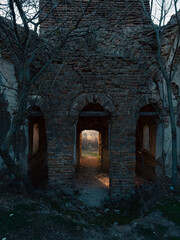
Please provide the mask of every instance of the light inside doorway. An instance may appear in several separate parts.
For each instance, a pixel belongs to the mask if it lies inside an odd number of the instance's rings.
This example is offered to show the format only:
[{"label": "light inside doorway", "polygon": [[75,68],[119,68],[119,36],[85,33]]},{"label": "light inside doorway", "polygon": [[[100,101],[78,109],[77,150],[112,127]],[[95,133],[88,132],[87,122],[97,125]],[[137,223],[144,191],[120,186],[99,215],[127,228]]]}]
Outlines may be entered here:
[{"label": "light inside doorway", "polygon": [[98,131],[92,130],[85,130],[81,132],[81,155],[83,156],[87,155],[94,156],[98,157],[100,155],[99,150],[100,147],[99,138],[100,133]]},{"label": "light inside doorway", "polygon": [[33,154],[37,153],[39,149],[39,126],[36,122],[33,127],[33,151],[32,149]]},{"label": "light inside doorway", "polygon": [[99,131],[93,130],[83,130],[80,134],[80,151],[79,172],[79,176],[83,182],[84,180],[84,175],[86,179],[86,180],[85,184],[89,185],[90,184],[92,188],[93,184],[94,186],[95,191],[100,188],[109,189],[109,174],[102,169],[101,159],[102,155],[101,155],[103,151],[101,151],[101,134]]}]

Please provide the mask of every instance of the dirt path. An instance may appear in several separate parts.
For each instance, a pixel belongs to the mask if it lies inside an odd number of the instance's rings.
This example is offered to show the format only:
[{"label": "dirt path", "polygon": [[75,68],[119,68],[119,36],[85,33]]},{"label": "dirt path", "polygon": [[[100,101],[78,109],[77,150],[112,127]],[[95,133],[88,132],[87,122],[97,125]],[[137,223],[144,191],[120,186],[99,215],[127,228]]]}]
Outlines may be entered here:
[{"label": "dirt path", "polygon": [[88,155],[87,157],[81,158],[81,163],[77,173],[75,183],[76,189],[79,193],[79,200],[80,200],[85,204],[89,206],[96,207],[97,205],[97,207],[101,206],[101,203],[108,199],[109,187],[109,179],[108,174],[104,173],[102,173],[99,169],[98,163],[98,159],[99,158]]}]

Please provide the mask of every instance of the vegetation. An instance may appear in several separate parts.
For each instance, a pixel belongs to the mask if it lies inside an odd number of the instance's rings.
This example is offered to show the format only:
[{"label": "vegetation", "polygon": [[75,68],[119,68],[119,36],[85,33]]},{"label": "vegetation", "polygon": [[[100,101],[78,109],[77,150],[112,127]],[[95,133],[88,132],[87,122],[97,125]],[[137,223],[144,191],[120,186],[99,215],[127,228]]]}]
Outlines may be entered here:
[{"label": "vegetation", "polygon": [[[173,99],[173,92],[172,88],[174,79],[179,65],[179,56],[180,30],[180,26],[178,8],[178,1],[176,0],[171,1],[167,0],[158,1],[154,0],[151,0],[151,7],[150,11],[148,11],[145,4],[147,2],[144,0],[140,0],[141,2],[146,16],[153,28],[156,38],[157,52],[156,56],[157,62],[157,67],[160,71],[161,75],[161,83],[167,90],[163,93],[162,102],[164,112],[167,104],[168,104],[168,108],[171,127],[171,138],[172,172],[172,183],[175,189],[179,188],[178,187],[177,168],[177,158],[178,160],[177,151],[177,138],[176,119],[174,110]],[[163,32],[164,30],[163,26],[167,21],[166,19],[170,12],[170,10],[174,12],[174,18],[176,25],[176,33],[169,47],[169,51],[170,53],[168,59],[163,53],[163,46],[165,37]],[[163,145],[163,157],[165,157],[165,150]],[[159,15],[158,13],[156,8],[158,4]],[[163,144],[165,139],[162,139]],[[154,16],[155,11],[157,15]]]},{"label": "vegetation", "polygon": [[[61,3],[61,1],[51,1],[47,0],[41,1],[41,6],[39,9],[39,1],[33,0],[22,1],[20,0],[7,0],[0,3],[0,10],[2,15],[7,18],[0,17],[0,31],[3,44],[1,48],[2,52],[10,51],[12,59],[10,61],[14,60],[15,64],[17,85],[13,90],[13,95],[16,99],[17,103],[15,107],[10,127],[0,147],[0,156],[8,169],[17,179],[23,182],[28,193],[33,193],[33,187],[29,178],[23,173],[10,154],[13,143],[17,141],[19,130],[25,123],[25,121],[36,104],[38,97],[42,94],[44,82],[44,77],[45,71],[51,67],[55,58],[62,58],[60,66],[57,70],[57,77],[61,72],[68,55],[64,54],[63,51],[67,43],[70,44],[69,38],[72,41],[74,31],[78,29],[80,23],[87,11],[91,0],[87,2],[85,8],[82,8],[81,4],[70,7],[72,16],[71,16],[74,21],[66,21],[66,19],[62,19],[61,25],[50,33],[49,34],[49,38],[43,39],[39,38],[39,28],[49,16]],[[35,100],[32,105],[29,105],[29,97],[32,93],[34,92]],[[57,38],[55,46],[49,43],[52,36]],[[15,160],[19,159],[20,152],[15,148]],[[10,88],[7,86],[1,85],[5,90]],[[52,79],[52,87],[57,79]],[[52,89],[49,89],[49,91],[46,95],[47,98]],[[44,11],[48,5],[49,6],[48,10]],[[68,31],[64,31],[64,24],[66,29]]]},{"label": "vegetation", "polygon": [[[153,226],[149,219],[148,224],[144,224],[142,213],[142,206],[138,198],[127,202],[123,201],[119,206],[109,205],[105,205],[100,208],[88,208],[79,201],[70,199],[69,196],[61,195],[46,195],[36,199],[31,199],[22,197],[18,199],[16,195],[8,194],[10,195],[4,195],[4,202],[7,201],[7,204],[3,207],[1,203],[0,212],[0,236],[2,237],[13,236],[13,240],[20,239],[24,239],[24,237],[29,240],[40,239],[44,236],[56,236],[55,233],[67,232],[72,237],[69,239],[77,239],[85,233],[93,230],[98,235],[101,231],[101,235],[104,234],[113,239],[120,239],[115,237],[114,226],[119,225],[119,226],[124,225],[129,226],[129,229],[139,236],[143,236],[146,239],[159,239],[168,233],[168,228],[161,224],[161,219]],[[157,210],[163,213],[164,217],[178,226],[180,225],[180,202],[175,198],[161,198],[161,201],[151,209],[147,215],[145,213],[146,219],[150,213],[151,214]],[[167,239],[179,239],[176,237],[171,237]],[[138,222],[140,215],[142,220]],[[132,222],[137,222],[136,225]]]},{"label": "vegetation", "polygon": [[99,153],[98,152],[88,151],[82,151],[82,157],[84,158],[89,156],[94,157],[98,157],[99,155]]},{"label": "vegetation", "polygon": [[164,216],[168,218],[171,221],[175,223],[175,224],[180,226],[180,201],[177,200],[172,198],[163,198],[160,203],[155,206],[155,207],[150,210],[152,211],[157,210],[161,210],[159,211],[163,212]]}]

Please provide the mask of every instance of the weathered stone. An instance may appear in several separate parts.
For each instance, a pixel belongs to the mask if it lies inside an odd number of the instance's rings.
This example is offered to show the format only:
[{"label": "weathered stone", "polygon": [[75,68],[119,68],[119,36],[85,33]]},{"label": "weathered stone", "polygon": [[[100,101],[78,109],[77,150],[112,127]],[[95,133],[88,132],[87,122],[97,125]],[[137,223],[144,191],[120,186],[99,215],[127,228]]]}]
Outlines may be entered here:
[{"label": "weathered stone", "polygon": [[[42,111],[44,118],[44,131],[46,136],[43,143],[45,147],[43,153],[47,161],[49,184],[59,186],[66,191],[72,193],[74,189],[75,164],[79,153],[80,132],[86,128],[98,130],[102,135],[102,142],[103,146],[102,153],[102,166],[109,169],[111,200],[118,200],[122,197],[127,197],[134,193],[135,185],[135,170],[138,166],[138,147],[144,150],[140,143],[143,139],[143,129],[141,129],[141,136],[138,136],[137,121],[140,117],[140,112],[144,106],[155,106],[154,111],[146,110],[143,114],[158,113],[157,117],[146,118],[146,123],[150,125],[152,118],[154,123],[154,131],[150,126],[150,144],[154,150],[148,152],[146,156],[145,173],[149,174],[149,164],[153,168],[151,172],[153,176],[153,181],[157,180],[159,176],[155,176],[157,161],[162,155],[162,146],[157,146],[162,143],[158,134],[162,137],[162,119],[163,103],[167,111],[167,101],[165,92],[165,102],[163,102],[164,87],[157,84],[162,81],[162,77],[157,67],[157,45],[154,32],[143,11],[139,0],[127,1],[108,1],[100,3],[100,7],[96,9],[99,1],[92,2],[87,12],[87,17],[83,19],[79,26],[72,35],[72,40],[68,41],[63,51],[59,50],[58,56],[53,59],[52,66],[43,74],[44,84],[39,94],[41,99],[36,103]],[[60,14],[62,18],[75,16],[70,7],[66,13],[66,3],[62,4],[53,13],[48,15],[45,22],[41,23],[40,36],[41,41],[47,41],[49,35],[53,32],[52,47],[50,53],[56,48],[57,40],[56,32],[58,28],[58,23],[54,21],[53,14]],[[164,38],[162,50],[167,63],[177,26],[169,23],[164,29],[163,34]],[[50,55],[45,53],[37,57],[32,65],[33,73],[37,72]],[[78,115],[85,109],[90,112],[94,111],[108,113],[108,117],[91,117],[83,118]],[[170,130],[167,119],[169,124],[168,110],[164,117],[165,147],[170,145]],[[29,140],[30,134],[26,125],[26,139],[29,145],[29,151],[26,155],[36,158],[32,153],[32,134]],[[36,86],[40,86],[40,78],[32,88],[31,95],[36,96],[37,92]],[[3,112],[8,120],[7,129],[4,129],[5,136],[10,123],[9,113],[2,107]],[[14,62],[13,58],[9,52],[2,54],[2,58]],[[62,37],[67,32],[69,21],[67,21],[62,31]],[[45,7],[41,17],[51,8],[51,1]],[[59,71],[67,52],[69,57],[63,65],[63,70]],[[165,164],[170,173],[170,159]],[[33,97],[30,96],[29,102],[33,103]],[[145,6],[149,9],[148,0]],[[40,37],[36,36],[36,44]],[[178,74],[174,81],[178,82]],[[4,106],[9,104],[3,101]],[[179,117],[179,104],[177,113]],[[180,129],[177,136],[180,137]],[[30,169],[28,164],[26,171]],[[78,11],[80,6],[77,4]],[[2,117],[0,121],[4,122]],[[39,174],[34,171],[35,175]]]}]

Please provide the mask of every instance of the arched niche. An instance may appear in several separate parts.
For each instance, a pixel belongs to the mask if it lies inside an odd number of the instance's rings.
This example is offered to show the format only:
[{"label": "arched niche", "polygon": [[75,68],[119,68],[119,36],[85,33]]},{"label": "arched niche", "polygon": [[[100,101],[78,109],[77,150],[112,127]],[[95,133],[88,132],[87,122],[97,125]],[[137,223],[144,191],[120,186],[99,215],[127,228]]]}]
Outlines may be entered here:
[{"label": "arched niche", "polygon": [[29,131],[28,129],[29,137],[29,145],[28,166],[28,175],[32,182],[33,186],[38,186],[43,184],[47,181],[48,177],[47,156],[47,142],[46,133],[45,122],[43,114],[38,106],[35,106],[30,109],[29,110],[29,118],[28,116],[29,122]]},{"label": "arched niche", "polygon": [[146,181],[155,182],[156,180],[156,167],[157,163],[156,159],[157,151],[157,145],[160,144],[158,137],[157,138],[158,125],[160,122],[160,115],[155,104],[148,104],[142,107],[141,106],[139,113],[139,117],[137,121],[136,130],[136,176],[140,177],[141,178],[143,182],[148,182]]}]

